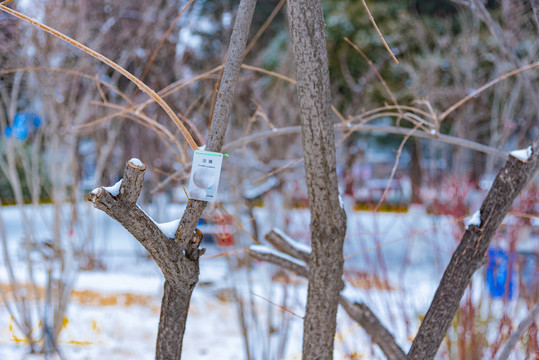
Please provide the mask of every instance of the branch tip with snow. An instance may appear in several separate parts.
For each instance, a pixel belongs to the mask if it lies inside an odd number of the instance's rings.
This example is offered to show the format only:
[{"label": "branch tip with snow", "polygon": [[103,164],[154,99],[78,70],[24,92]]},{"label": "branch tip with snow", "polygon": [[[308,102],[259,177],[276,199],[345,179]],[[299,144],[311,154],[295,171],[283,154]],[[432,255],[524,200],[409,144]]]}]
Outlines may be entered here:
[{"label": "branch tip with snow", "polygon": [[531,146],[526,147],[528,148],[516,150],[510,152],[510,156],[511,156],[521,161],[526,162],[529,160],[533,152],[533,150]]},{"label": "branch tip with snow", "polygon": [[133,158],[128,161],[128,165],[136,168],[140,170],[145,170],[146,168],[146,166],[137,158]]}]

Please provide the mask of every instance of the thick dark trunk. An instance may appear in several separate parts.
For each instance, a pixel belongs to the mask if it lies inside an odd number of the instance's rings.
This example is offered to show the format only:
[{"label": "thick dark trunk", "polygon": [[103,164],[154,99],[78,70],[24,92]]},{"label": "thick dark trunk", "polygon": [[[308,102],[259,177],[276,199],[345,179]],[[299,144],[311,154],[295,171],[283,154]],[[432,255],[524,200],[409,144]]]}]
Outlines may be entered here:
[{"label": "thick dark trunk", "polygon": [[309,281],[306,312],[304,322],[303,359],[331,359],[333,355],[334,339],[336,327],[336,315],[342,288],[343,256],[343,245],[346,228],[346,216],[339,200],[334,133],[331,109],[328,62],[322,8],[320,0],[289,0],[288,6],[290,31],[295,57],[298,93],[302,131],[302,138],[309,203],[311,214],[311,232],[312,252],[309,264]]},{"label": "thick dark trunk", "polygon": [[180,291],[172,286],[169,281],[165,281],[164,288],[164,292],[161,305],[161,310],[156,349],[156,360],[176,360],[181,358],[181,353],[186,323],[191,295],[194,285],[190,291]]}]

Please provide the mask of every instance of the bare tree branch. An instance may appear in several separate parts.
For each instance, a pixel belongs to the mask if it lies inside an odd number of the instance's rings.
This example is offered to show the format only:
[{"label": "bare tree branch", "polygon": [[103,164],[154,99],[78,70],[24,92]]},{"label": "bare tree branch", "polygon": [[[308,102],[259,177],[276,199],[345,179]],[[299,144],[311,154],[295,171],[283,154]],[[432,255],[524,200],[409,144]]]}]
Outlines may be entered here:
[{"label": "bare tree branch", "polygon": [[275,228],[267,234],[266,233],[265,239],[270,243],[278,250],[283,252],[293,257],[309,263],[311,250],[308,245],[301,244],[291,238],[279,229]]},{"label": "bare tree branch", "polygon": [[535,305],[529,313],[521,322],[515,332],[512,333],[509,339],[502,350],[500,354],[497,358],[497,360],[507,360],[513,349],[522,337],[526,331],[536,319],[539,314],[539,302],[535,304]]},{"label": "bare tree branch", "polygon": [[255,245],[250,247],[249,254],[254,258],[264,261],[269,262],[284,268],[295,273],[300,276],[307,278],[308,276],[308,268],[305,264],[301,264],[285,257],[280,255],[278,251],[265,251],[269,249],[264,246]]},{"label": "bare tree branch", "polygon": [[340,298],[340,303],[350,317],[360,324],[371,338],[373,342],[377,344],[389,360],[402,360],[406,359],[406,355],[404,352],[396,342],[393,336],[384,326],[368,306],[362,303],[352,303],[346,299],[342,294]]},{"label": "bare tree branch", "polygon": [[[465,139],[439,133],[433,134],[418,130],[414,132],[411,136],[416,138],[431,139],[450,144],[467,148],[501,158],[506,159],[508,154],[495,148]],[[249,143],[274,136],[299,133],[301,130],[301,126],[291,126],[289,127],[275,128],[274,130],[261,132],[247,136],[226,144],[223,148],[226,152]],[[351,125],[345,124],[334,124],[335,131],[379,132],[395,134],[406,136],[411,129],[402,127],[390,126],[371,125],[359,124]]]},{"label": "bare tree branch", "polygon": [[495,233],[516,197],[534,176],[539,166],[539,135],[534,141],[532,147],[532,156],[526,161],[522,161],[510,156],[504,168],[500,170],[491,188],[480,209],[480,226],[470,225],[464,234],[447,267],[427,313],[412,344],[407,359],[433,359],[459,306],[461,298],[474,272],[483,265],[486,252]]},{"label": "bare tree branch", "polygon": [[[223,145],[223,141],[226,131],[230,114],[235,89],[240,71],[253,13],[256,4],[256,0],[241,0],[231,36],[229,48],[226,59],[222,78],[217,97],[211,126],[209,130],[206,147],[208,151],[220,152]],[[199,219],[208,202],[192,200],[183,215],[178,229],[180,242],[184,242],[189,241],[190,234],[192,234]]]},{"label": "bare tree branch", "polygon": [[117,221],[137,239],[146,249],[163,272],[165,279],[171,282],[180,290],[187,291],[198,281],[198,257],[201,251],[188,253],[195,256],[189,257],[184,254],[186,246],[166,237],[155,222],[135,203],[140,193],[144,177],[145,165],[139,166],[129,160],[126,165],[119,193],[115,195],[101,187],[88,194],[88,199],[96,208],[101,210]]}]

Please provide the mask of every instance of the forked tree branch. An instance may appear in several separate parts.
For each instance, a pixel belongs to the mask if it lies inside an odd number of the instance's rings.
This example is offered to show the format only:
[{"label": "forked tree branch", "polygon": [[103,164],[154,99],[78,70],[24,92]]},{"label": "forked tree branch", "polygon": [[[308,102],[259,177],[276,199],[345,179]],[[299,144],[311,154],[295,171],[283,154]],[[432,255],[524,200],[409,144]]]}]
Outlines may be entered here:
[{"label": "forked tree branch", "polygon": [[[368,306],[362,303],[353,303],[341,294],[339,300],[339,302],[348,315],[359,324],[379,347],[389,360],[401,360],[406,359],[405,353],[396,342],[393,336],[384,326]],[[296,245],[296,241],[292,239],[285,234],[275,228],[264,237],[270,243],[278,250],[301,261],[309,262],[310,254],[306,249],[302,249],[305,245],[300,247]],[[271,252],[257,251],[257,247],[250,248],[250,255],[257,259],[275,264],[306,278],[308,277],[308,268],[297,263],[276,255]]]},{"label": "forked tree branch", "polygon": [[[98,209],[103,211],[117,221],[137,239],[145,248],[162,271],[166,280],[171,282],[180,291],[190,291],[198,280],[198,259],[202,251],[198,249],[197,241],[193,242],[193,235],[186,245],[177,242],[167,237],[158,226],[136,203],[142,187],[146,167],[138,165],[135,161],[129,160],[126,165],[119,193],[115,195],[103,187],[99,188],[88,194],[88,200]],[[191,251],[186,251],[189,246]]]},{"label": "forked tree branch", "polygon": [[198,249],[201,238],[195,235],[191,236],[188,242],[180,243],[167,237],[160,228],[136,203],[141,191],[146,168],[144,164],[133,159],[127,162],[119,190],[101,187],[96,189],[89,194],[87,198],[93,205],[117,221],[137,239],[150,254],[163,273],[165,280],[165,287],[160,319],[156,356],[157,360],[166,359],[180,359],[183,338],[191,294],[198,280],[199,270],[199,256],[205,251]]},{"label": "forked tree branch", "polygon": [[497,229],[503,220],[517,196],[534,176],[539,166],[539,136],[537,136],[532,145],[532,154],[525,162],[510,155],[504,167],[499,172],[480,209],[480,225],[470,225],[464,234],[447,267],[427,313],[412,344],[408,355],[408,359],[426,360],[434,358],[442,341],[459,306],[461,298],[474,272],[484,264],[486,252]]}]

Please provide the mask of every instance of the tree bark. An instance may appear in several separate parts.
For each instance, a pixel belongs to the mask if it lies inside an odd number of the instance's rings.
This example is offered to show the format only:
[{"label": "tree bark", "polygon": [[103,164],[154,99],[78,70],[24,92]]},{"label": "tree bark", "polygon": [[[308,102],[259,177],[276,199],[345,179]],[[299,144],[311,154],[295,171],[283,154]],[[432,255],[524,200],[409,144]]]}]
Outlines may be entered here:
[{"label": "tree bark", "polygon": [[516,197],[534,176],[539,166],[539,135],[534,141],[532,147],[532,155],[525,162],[510,156],[504,167],[499,172],[491,188],[480,209],[480,226],[470,225],[464,234],[447,267],[427,313],[412,344],[411,348],[408,354],[408,359],[418,359],[425,360],[434,358],[442,341],[459,306],[461,298],[474,272],[483,265],[486,252],[495,233]]},{"label": "tree bark", "polygon": [[161,308],[159,327],[161,341],[157,341],[156,348],[156,359],[181,359],[182,341],[185,330],[190,300],[194,285],[190,291],[178,291],[169,281],[165,281],[164,286],[164,291]]},{"label": "tree bark", "polygon": [[288,0],[288,17],[296,67],[298,99],[299,97],[302,138],[309,203],[311,214],[311,234],[312,250],[309,269],[309,281],[306,312],[304,322],[303,359],[331,359],[333,355],[334,339],[336,327],[336,317],[340,292],[343,286],[342,276],[343,268],[343,245],[346,228],[346,214],[340,204],[336,168],[335,142],[331,109],[328,62],[322,8],[320,0]]}]

